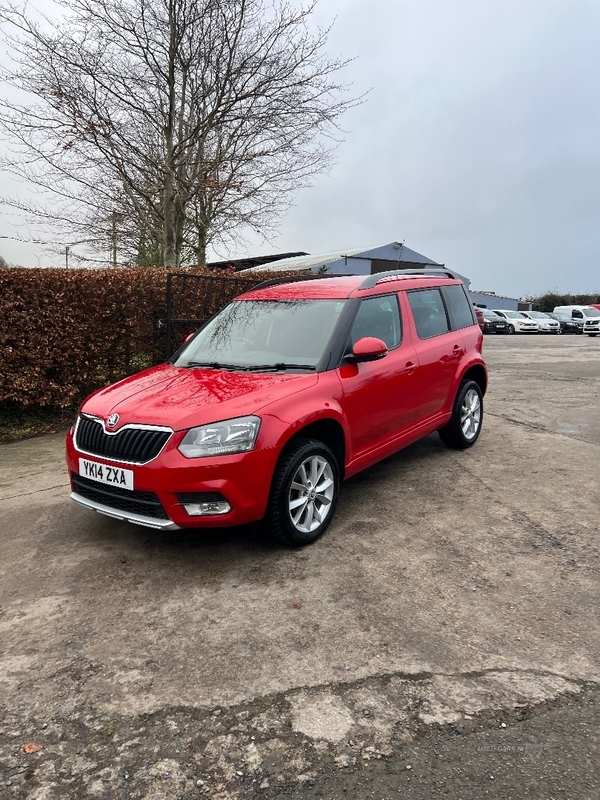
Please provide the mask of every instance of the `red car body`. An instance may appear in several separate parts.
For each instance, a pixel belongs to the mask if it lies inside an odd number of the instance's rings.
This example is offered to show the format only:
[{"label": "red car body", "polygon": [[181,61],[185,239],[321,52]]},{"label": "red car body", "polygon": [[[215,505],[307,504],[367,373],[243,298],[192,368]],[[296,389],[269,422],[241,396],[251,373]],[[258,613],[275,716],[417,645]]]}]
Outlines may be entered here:
[{"label": "red car body", "polygon": [[[353,352],[323,367],[323,358],[313,371],[246,371],[162,364],[92,393],[83,403],[78,421],[67,437],[67,460],[72,482],[73,499],[102,513],[157,528],[214,527],[236,525],[262,519],[268,510],[273,480],[283,455],[296,438],[324,441],[334,454],[342,481],[417,440],[449,424],[459,388],[467,380],[475,381],[484,395],[488,378],[482,354],[482,334],[471,309],[472,323],[423,340],[419,335],[409,300],[410,292],[463,284],[449,276],[399,275],[366,281],[363,276],[319,278],[267,285],[240,296],[236,302],[336,300],[344,304],[348,327],[362,299],[383,296],[398,304],[402,328],[400,345],[388,350],[382,340],[363,338]],[[189,429],[249,416],[261,419],[253,449],[246,452],[190,458],[178,449]],[[165,445],[146,464],[99,455],[103,448],[89,443],[101,439],[110,445],[129,426],[137,426],[136,436],[165,434]],[[125,466],[133,475],[133,489],[91,485],[89,497],[82,493],[82,459],[104,466],[102,476],[117,475]],[[190,516],[181,498],[197,496],[224,497],[231,509],[226,513]],[[164,512],[160,519],[143,513],[146,492],[157,498]],[[373,349],[373,341],[384,348],[370,360],[361,361],[360,347]],[[327,345],[333,353],[336,337],[349,335],[340,321]],[[81,425],[92,430],[82,447],[77,430]],[[111,430],[108,422],[118,414],[118,421]],[[123,497],[111,505],[110,493]],[[108,495],[94,495],[95,489]]]}]

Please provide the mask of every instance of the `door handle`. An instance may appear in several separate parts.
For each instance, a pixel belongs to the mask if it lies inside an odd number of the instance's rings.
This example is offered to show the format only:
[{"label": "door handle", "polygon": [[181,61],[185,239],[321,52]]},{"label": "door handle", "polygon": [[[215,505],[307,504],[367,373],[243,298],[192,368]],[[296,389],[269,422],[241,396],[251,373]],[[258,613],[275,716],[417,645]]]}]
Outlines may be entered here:
[{"label": "door handle", "polygon": [[416,364],[410,361],[408,361],[405,366],[406,375],[407,374],[409,375],[413,374],[416,368]]}]

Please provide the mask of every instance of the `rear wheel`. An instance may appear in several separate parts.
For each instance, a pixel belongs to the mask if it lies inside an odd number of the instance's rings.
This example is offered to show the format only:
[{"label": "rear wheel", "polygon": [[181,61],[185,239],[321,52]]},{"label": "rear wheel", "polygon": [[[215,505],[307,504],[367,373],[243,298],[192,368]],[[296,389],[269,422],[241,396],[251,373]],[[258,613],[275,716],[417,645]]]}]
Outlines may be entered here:
[{"label": "rear wheel", "polygon": [[461,383],[456,396],[450,421],[446,426],[438,431],[440,438],[447,446],[459,449],[465,449],[473,445],[479,436],[481,429],[483,417],[483,398],[481,388],[474,380],[466,380]]},{"label": "rear wheel", "polygon": [[335,456],[329,447],[317,440],[298,439],[282,457],[276,469],[272,485],[267,515],[271,536],[280,543],[290,546],[302,546],[313,542],[325,532],[333,517],[338,498],[340,481],[340,470]]}]

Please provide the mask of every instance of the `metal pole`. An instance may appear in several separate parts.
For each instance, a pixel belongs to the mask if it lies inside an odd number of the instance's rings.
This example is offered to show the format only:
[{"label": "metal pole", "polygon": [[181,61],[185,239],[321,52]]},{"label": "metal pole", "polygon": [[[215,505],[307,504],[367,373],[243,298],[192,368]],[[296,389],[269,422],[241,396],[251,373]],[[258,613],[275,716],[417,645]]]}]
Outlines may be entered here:
[{"label": "metal pole", "polygon": [[112,263],[113,267],[117,267],[117,231],[116,229],[117,213],[113,211],[112,214],[112,229],[111,233],[112,245]]},{"label": "metal pole", "polygon": [[173,327],[172,322],[172,315],[173,311],[172,304],[172,274],[167,274],[167,293],[166,316],[167,327],[166,336],[167,340],[166,345],[166,360],[170,358],[172,351],[171,346],[171,340]]},{"label": "metal pole", "polygon": [[68,269],[69,265],[69,254],[70,248],[71,247],[67,246],[65,248],[65,268]]}]

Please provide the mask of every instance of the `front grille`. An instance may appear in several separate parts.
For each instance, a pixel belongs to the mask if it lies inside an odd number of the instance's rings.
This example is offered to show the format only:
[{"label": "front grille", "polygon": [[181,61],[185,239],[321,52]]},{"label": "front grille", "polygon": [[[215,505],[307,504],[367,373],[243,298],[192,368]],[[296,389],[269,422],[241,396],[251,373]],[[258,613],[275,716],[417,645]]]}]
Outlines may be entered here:
[{"label": "front grille", "polygon": [[72,472],[73,488],[76,493],[85,498],[116,510],[140,515],[156,519],[168,520],[169,518],[156,494],[151,492],[124,489],[95,482]]},{"label": "front grille", "polygon": [[142,428],[127,427],[114,434],[107,434],[104,430],[103,423],[99,420],[81,416],[79,422],[76,433],[75,444],[78,450],[112,460],[143,464],[155,458],[160,452],[172,434],[170,431],[157,430]]}]

